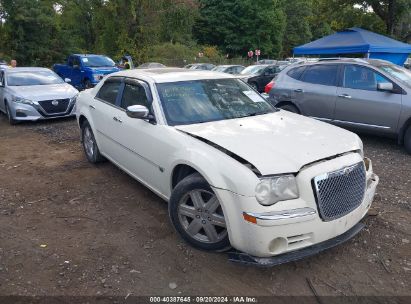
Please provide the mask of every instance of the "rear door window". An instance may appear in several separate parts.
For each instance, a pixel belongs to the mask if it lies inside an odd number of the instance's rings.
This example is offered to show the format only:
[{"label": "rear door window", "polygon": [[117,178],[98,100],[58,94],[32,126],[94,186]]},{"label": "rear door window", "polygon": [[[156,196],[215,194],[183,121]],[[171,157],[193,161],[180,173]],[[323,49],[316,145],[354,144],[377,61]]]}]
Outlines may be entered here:
[{"label": "rear door window", "polygon": [[299,80],[306,67],[305,66],[301,66],[289,70],[287,73],[288,76],[294,79]]},{"label": "rear door window", "polygon": [[336,84],[338,69],[338,65],[325,64],[323,65],[316,65],[308,66],[302,75],[301,80],[308,83],[324,85],[329,86],[335,86]]},{"label": "rear door window", "polygon": [[97,98],[108,103],[115,105],[121,84],[121,79],[107,79],[97,94]]}]

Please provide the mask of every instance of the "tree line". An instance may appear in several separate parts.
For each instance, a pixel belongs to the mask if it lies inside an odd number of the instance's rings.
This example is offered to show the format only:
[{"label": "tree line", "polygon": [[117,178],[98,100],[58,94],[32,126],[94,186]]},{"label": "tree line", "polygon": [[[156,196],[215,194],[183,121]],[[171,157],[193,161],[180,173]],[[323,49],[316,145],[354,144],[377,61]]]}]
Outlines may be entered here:
[{"label": "tree line", "polygon": [[200,61],[224,62],[246,57],[247,51],[260,49],[264,58],[283,58],[291,55],[293,47],[303,44],[342,29],[354,26],[361,27],[405,41],[411,38],[411,1],[406,0],[210,0],[0,0],[0,58],[9,59],[14,58],[22,65],[40,65],[49,66],[64,59],[69,53],[98,53],[117,58],[125,54],[131,54],[136,62],[157,61],[173,65],[193,62],[201,51],[204,56]]}]

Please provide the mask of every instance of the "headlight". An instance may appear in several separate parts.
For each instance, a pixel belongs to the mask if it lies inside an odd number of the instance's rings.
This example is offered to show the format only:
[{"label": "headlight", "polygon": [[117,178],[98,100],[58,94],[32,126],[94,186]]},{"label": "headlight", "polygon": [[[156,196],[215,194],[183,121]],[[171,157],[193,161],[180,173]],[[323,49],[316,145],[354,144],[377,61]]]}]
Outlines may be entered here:
[{"label": "headlight", "polygon": [[12,99],[12,101],[17,103],[26,104],[32,105],[34,104],[32,100],[31,102],[31,100],[20,97],[14,96]]},{"label": "headlight", "polygon": [[299,193],[295,177],[292,175],[281,175],[265,178],[261,178],[260,183],[256,186],[255,193],[256,198],[259,203],[266,206],[274,204],[280,201],[294,199],[299,197]]},{"label": "headlight", "polygon": [[78,95],[77,93],[74,97],[70,98],[70,102],[75,103]]}]

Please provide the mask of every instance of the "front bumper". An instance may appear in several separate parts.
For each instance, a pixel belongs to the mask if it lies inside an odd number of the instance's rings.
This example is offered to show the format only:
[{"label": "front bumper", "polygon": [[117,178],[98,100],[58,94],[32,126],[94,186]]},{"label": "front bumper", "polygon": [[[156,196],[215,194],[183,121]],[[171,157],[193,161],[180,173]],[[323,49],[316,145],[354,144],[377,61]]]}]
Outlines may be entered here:
[{"label": "front bumper", "polygon": [[70,102],[69,106],[68,106],[66,111],[62,113],[53,114],[49,114],[43,109],[42,109],[40,105],[34,105],[15,103],[11,103],[11,113],[13,118],[17,121],[32,121],[52,119],[58,118],[69,117],[75,116],[75,102]]},{"label": "front bumper", "polygon": [[308,247],[272,257],[268,257],[264,258],[256,257],[240,252],[233,251],[229,253],[229,260],[233,262],[264,267],[269,267],[278,265],[290,262],[295,261],[315,255],[323,251],[339,245],[347,241],[357,235],[365,226],[365,225],[361,223],[357,223],[356,225],[341,235],[331,239]]},{"label": "front bumper", "polygon": [[[295,251],[325,242],[344,234],[358,224],[370,208],[378,182],[378,177],[373,173],[371,161],[365,158],[367,183],[365,194],[361,203],[358,207],[346,215],[331,221],[324,221],[320,218],[316,201],[311,183],[313,177],[339,169],[345,166],[355,164],[362,160],[360,155],[356,153],[352,153],[314,164],[302,169],[296,177],[300,193],[299,199],[279,202],[271,206],[260,206],[254,197],[242,196],[226,190],[214,189],[221,202],[226,220],[231,245],[237,250],[251,257],[269,258]],[[254,222],[245,219],[251,217]]]}]

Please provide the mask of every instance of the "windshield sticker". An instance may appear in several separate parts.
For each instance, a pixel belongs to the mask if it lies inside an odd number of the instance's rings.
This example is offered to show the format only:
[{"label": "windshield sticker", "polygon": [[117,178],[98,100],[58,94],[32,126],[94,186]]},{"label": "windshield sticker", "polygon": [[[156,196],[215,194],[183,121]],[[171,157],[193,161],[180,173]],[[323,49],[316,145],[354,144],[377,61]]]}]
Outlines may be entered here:
[{"label": "windshield sticker", "polygon": [[253,102],[265,102],[265,101],[260,95],[253,91],[243,91],[243,94],[250,98]]},{"label": "windshield sticker", "polygon": [[82,60],[85,64],[86,63],[88,62],[88,58],[82,58]]}]

